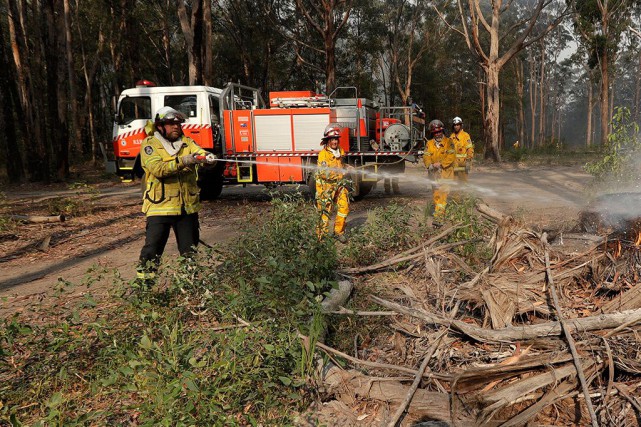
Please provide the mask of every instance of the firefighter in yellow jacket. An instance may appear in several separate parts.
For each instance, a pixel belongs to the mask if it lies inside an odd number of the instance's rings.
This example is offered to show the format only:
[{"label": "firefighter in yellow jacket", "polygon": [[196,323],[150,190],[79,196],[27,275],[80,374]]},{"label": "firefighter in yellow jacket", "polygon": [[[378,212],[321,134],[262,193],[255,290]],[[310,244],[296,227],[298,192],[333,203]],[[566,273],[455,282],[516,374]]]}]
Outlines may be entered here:
[{"label": "firefighter in yellow jacket", "polygon": [[434,225],[440,224],[443,221],[447,202],[447,198],[450,190],[450,184],[454,178],[454,167],[456,160],[455,146],[452,140],[444,136],[444,128],[443,123],[439,120],[434,120],[430,122],[428,129],[432,138],[427,142],[423,157],[424,163],[428,170],[429,175],[433,182],[432,188],[433,192],[433,199],[435,208],[434,215]]},{"label": "firefighter in yellow jacket", "polygon": [[349,212],[349,194],[347,178],[345,176],[343,160],[345,155],[344,150],[339,147],[339,138],[341,130],[338,126],[329,125],[325,131],[321,143],[324,147],[318,154],[318,168],[315,176],[316,186],[316,203],[320,216],[317,232],[319,239],[328,234],[330,215],[335,204],[337,209],[336,218],[334,224],[334,236],[342,243],[346,243],[345,228],[346,219]]},{"label": "firefighter in yellow jacket", "polygon": [[170,107],[162,107],[156,114],[152,133],[142,142],[140,154],[142,166],[145,172],[146,180],[142,210],[146,215],[146,234],[145,243],[140,253],[138,271],[138,279],[147,284],[152,282],[171,230],[173,229],[180,254],[185,257],[194,251],[199,241],[199,228],[198,213],[200,209],[199,188],[197,184],[197,170],[200,164],[216,164],[216,158],[212,153],[208,153],[182,132],[182,124],[186,119],[183,114]]},{"label": "firefighter in yellow jacket", "polygon": [[452,122],[452,127],[453,131],[449,138],[454,142],[456,149],[456,164],[454,168],[454,173],[457,180],[462,183],[467,183],[468,179],[468,176],[474,154],[474,147],[469,134],[463,130],[463,120],[459,117],[455,117]]}]

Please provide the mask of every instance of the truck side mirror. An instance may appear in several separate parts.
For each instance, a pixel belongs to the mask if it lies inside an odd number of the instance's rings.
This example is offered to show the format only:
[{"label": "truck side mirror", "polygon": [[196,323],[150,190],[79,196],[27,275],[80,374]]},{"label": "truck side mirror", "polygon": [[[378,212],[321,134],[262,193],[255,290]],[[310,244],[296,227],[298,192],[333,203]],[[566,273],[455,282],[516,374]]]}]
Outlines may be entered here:
[{"label": "truck side mirror", "polygon": [[114,116],[114,122],[119,125],[122,125],[123,123],[122,116],[121,118],[120,114],[116,113]]}]

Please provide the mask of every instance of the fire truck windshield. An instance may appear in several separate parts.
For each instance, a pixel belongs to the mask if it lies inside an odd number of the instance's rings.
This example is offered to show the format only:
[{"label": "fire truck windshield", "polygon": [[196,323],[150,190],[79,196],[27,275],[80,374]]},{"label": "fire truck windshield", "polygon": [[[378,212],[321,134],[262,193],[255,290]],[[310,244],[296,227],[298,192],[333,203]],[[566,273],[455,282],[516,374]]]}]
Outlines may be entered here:
[{"label": "fire truck windshield", "polygon": [[183,113],[188,118],[192,118],[196,116],[198,110],[197,99],[197,95],[174,95],[170,96],[164,96],[164,105],[171,107]]},{"label": "fire truck windshield", "polygon": [[116,119],[117,123],[121,125],[126,125],[135,120],[147,120],[151,119],[151,101],[150,97],[129,97],[129,96],[122,99],[119,106],[119,110]]}]

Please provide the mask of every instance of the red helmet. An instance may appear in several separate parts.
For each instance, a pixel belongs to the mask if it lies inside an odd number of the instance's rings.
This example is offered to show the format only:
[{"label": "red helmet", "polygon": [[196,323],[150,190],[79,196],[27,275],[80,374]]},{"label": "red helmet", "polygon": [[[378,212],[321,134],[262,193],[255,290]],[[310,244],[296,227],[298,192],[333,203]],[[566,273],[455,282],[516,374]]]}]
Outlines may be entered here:
[{"label": "red helmet", "polygon": [[333,125],[329,125],[325,130],[324,135],[322,139],[321,144],[325,144],[327,143],[329,139],[338,138],[339,138],[341,133],[341,129],[339,126]]},{"label": "red helmet", "polygon": [[435,133],[444,131],[444,127],[443,123],[439,120],[435,119],[437,120],[432,120],[429,124],[428,128],[429,132],[433,135]]}]

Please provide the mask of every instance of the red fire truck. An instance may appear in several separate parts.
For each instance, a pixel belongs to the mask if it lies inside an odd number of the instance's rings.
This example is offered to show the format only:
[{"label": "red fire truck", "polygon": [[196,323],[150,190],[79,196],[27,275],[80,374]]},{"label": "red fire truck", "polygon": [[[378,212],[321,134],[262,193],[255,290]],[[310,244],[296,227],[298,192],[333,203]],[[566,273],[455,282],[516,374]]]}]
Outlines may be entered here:
[{"label": "red fire truck", "polygon": [[[379,107],[369,99],[357,97],[356,88],[338,88],[331,96],[320,95],[307,91],[270,92],[268,105],[264,102],[259,90],[238,84],[227,84],[224,89],[202,86],[158,87],[147,81],[140,81],[135,88],[124,90],[118,100],[111,146],[102,147],[108,169],[124,178],[142,177],[139,153],[141,144],[146,136],[145,127],[159,108],[169,106],[184,113],[187,118],[182,131],[205,149],[216,154],[222,160],[214,168],[206,169],[200,175],[201,194],[204,199],[218,198],[224,185],[305,183],[313,188],[314,168],[325,128],[330,124],[338,124],[343,130],[339,143],[346,153],[347,162],[355,167],[352,178],[356,197],[363,197],[385,173],[403,171],[405,161],[415,161],[424,139],[424,123],[410,107]],[[338,97],[337,94],[346,94],[352,97]]]}]

